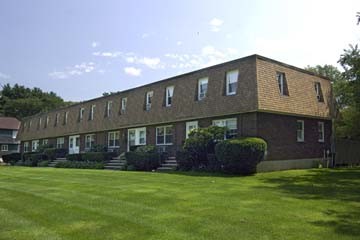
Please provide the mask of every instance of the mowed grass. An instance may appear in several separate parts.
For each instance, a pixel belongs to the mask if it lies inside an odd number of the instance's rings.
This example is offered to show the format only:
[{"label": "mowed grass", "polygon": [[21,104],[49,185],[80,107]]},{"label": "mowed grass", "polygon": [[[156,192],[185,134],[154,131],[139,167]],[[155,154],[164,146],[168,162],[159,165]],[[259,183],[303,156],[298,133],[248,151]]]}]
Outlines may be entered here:
[{"label": "mowed grass", "polygon": [[265,173],[247,177],[235,177],[206,174],[154,173],[90,170],[80,170],[45,168],[0,167],[0,239],[160,239],[258,239],[360,239],[360,169],[324,170],[302,170]]}]

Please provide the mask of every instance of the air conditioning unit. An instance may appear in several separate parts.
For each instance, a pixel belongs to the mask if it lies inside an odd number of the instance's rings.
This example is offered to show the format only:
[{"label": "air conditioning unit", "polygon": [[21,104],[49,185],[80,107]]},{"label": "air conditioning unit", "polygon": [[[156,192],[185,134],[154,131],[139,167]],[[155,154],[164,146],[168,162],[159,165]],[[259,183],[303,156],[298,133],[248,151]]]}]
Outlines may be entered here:
[{"label": "air conditioning unit", "polygon": [[146,104],[146,109],[148,112],[151,108],[151,104]]}]

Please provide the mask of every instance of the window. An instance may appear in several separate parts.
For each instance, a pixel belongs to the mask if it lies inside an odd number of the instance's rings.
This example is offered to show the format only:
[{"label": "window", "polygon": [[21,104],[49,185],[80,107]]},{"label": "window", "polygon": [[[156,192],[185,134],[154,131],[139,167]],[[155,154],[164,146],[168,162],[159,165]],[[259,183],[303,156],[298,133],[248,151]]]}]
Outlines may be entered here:
[{"label": "window", "polygon": [[30,119],[28,127],[28,131],[31,129],[32,121]]},{"label": "window", "polygon": [[315,89],[316,95],[318,102],[324,102],[323,94],[322,93],[321,86],[320,82],[315,82]]},{"label": "window", "polygon": [[112,101],[108,101],[106,105],[106,117],[110,117],[111,116],[112,108]]},{"label": "window", "polygon": [[171,106],[172,102],[173,94],[174,90],[174,86],[170,86],[166,88],[166,107],[167,107]]},{"label": "window", "polygon": [[47,128],[48,125],[50,120],[48,115],[47,117],[46,115],[45,125],[44,123],[44,128]]},{"label": "window", "polygon": [[1,145],[1,151],[8,151],[8,145]]},{"label": "window", "polygon": [[208,83],[208,78],[202,78],[198,80],[198,99],[199,101],[205,98],[207,93]]},{"label": "window", "polygon": [[131,129],[128,130],[128,149],[129,151],[131,146],[145,145],[146,143],[146,129],[144,126],[143,128],[139,128]]},{"label": "window", "polygon": [[85,149],[89,150],[94,146],[95,142],[95,134],[89,134],[85,136]]},{"label": "window", "polygon": [[167,126],[163,126],[159,127],[156,128],[156,144],[159,145],[172,145],[173,139],[173,126],[171,125]]},{"label": "window", "polygon": [[59,121],[59,113],[56,113],[55,121],[54,126],[57,126]]},{"label": "window", "polygon": [[29,142],[24,142],[24,147],[23,151],[25,152],[29,152]]},{"label": "window", "polygon": [[111,148],[118,147],[121,145],[119,144],[120,136],[119,131],[115,131],[117,132],[109,132],[108,135],[108,147]]},{"label": "window", "polygon": [[65,112],[64,116],[64,120],[63,125],[66,125],[68,121],[68,112]]},{"label": "window", "polygon": [[41,127],[42,119],[40,118],[39,117],[37,129],[39,130]]},{"label": "window", "polygon": [[23,131],[21,132],[24,132],[27,126],[26,122],[24,122],[23,126],[21,130]]},{"label": "window", "polygon": [[92,105],[91,107],[89,116],[89,120],[93,120],[94,118],[94,114],[96,105]]},{"label": "window", "polygon": [[39,140],[33,140],[32,143],[32,152],[36,152],[38,150],[39,144]]},{"label": "window", "polygon": [[193,129],[197,129],[198,127],[198,121],[192,121],[190,122],[186,122],[186,137],[187,139],[189,134]]},{"label": "window", "polygon": [[324,122],[318,122],[318,141],[320,142],[324,142]]},{"label": "window", "polygon": [[226,73],[226,95],[235,95],[237,91],[238,74],[239,74],[238,70],[234,70]]},{"label": "window", "polygon": [[276,72],[278,73],[276,74],[278,83],[279,89],[280,94],[283,95],[287,96],[289,95],[288,90],[287,83],[285,75],[285,73],[280,72]]},{"label": "window", "polygon": [[125,113],[127,104],[127,98],[122,98],[121,101],[121,112],[124,113]]},{"label": "window", "polygon": [[304,121],[302,120],[297,120],[297,141],[299,142],[303,142],[304,140]]},{"label": "window", "polygon": [[80,107],[79,114],[79,121],[82,121],[84,116],[85,110],[86,109],[82,107],[81,109]]},{"label": "window", "polygon": [[152,101],[153,95],[153,91],[149,91],[151,92],[147,92],[146,95],[146,106],[145,108],[148,112],[151,108]]},{"label": "window", "polygon": [[44,145],[44,146],[48,145],[48,139],[43,139],[42,141],[42,145]]},{"label": "window", "polygon": [[226,139],[235,138],[237,135],[237,119],[235,118],[231,118],[227,119],[224,119],[214,120],[213,123],[214,126],[225,127],[228,129],[224,135],[224,139]]},{"label": "window", "polygon": [[56,148],[59,149],[65,148],[64,147],[64,137],[59,137],[61,138],[57,138],[56,144]]}]

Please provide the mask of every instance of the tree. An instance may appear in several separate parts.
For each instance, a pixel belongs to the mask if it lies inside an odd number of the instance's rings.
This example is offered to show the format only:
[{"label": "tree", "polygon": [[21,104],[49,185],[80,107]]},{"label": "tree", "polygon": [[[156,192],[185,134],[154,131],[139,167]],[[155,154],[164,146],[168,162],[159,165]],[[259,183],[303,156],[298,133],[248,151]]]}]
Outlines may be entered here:
[{"label": "tree", "polygon": [[22,118],[36,114],[42,112],[51,110],[59,107],[66,106],[70,104],[70,102],[64,102],[64,100],[53,92],[44,92],[39,88],[34,88],[32,89],[16,84],[12,87],[9,83],[3,86],[1,91],[0,102],[0,114],[4,116],[16,117],[21,120]]}]

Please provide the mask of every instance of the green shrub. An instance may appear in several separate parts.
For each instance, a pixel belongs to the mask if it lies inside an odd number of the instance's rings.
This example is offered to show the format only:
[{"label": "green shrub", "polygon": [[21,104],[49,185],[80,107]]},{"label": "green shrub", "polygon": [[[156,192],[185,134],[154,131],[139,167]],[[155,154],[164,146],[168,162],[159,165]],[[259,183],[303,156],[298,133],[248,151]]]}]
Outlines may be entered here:
[{"label": "green shrub", "polygon": [[141,146],[137,147],[134,151],[136,152],[143,153],[157,153],[157,149],[156,146],[152,145],[143,145],[145,146]]},{"label": "green shrub", "polygon": [[55,158],[65,158],[68,152],[69,151],[65,148],[56,148],[55,151]]},{"label": "green shrub", "polygon": [[178,165],[178,169],[182,171],[188,171],[192,170],[194,165],[193,160],[191,157],[191,156],[188,151],[183,150],[181,151],[177,151],[176,154],[176,158]]},{"label": "green shrub", "polygon": [[104,168],[104,164],[103,163],[93,162],[74,161],[73,161],[63,161],[65,162],[60,162],[55,165],[56,168],[70,168],[87,169],[102,169]]},{"label": "green shrub", "polygon": [[126,151],[125,156],[127,163],[128,166],[133,166],[134,170],[145,171],[150,171],[155,169],[160,166],[160,154],[156,152],[155,153],[147,152],[127,152]]},{"label": "green shrub", "polygon": [[12,153],[10,154],[4,155],[2,156],[3,162],[8,163],[12,165],[15,165],[16,162],[21,161],[22,158],[21,153]]},{"label": "green shrub", "polygon": [[67,154],[66,157],[67,160],[70,161],[82,161],[81,154]]},{"label": "green shrub", "polygon": [[107,152],[108,149],[106,145],[98,144],[96,144],[92,146],[90,152]]},{"label": "green shrub", "polygon": [[37,163],[44,160],[48,160],[48,156],[43,153],[37,152],[33,152],[31,153],[24,153],[23,156],[24,166],[30,166],[35,167],[39,164]]},{"label": "green shrub", "polygon": [[185,168],[189,168],[189,165],[192,165],[191,169],[194,170],[207,168],[209,163],[207,158],[208,154],[211,154],[215,152],[215,145],[224,139],[224,135],[226,131],[226,128],[222,127],[215,126],[211,126],[207,128],[201,128],[192,130],[189,134],[189,137],[186,139],[183,147],[185,152],[187,152],[189,158],[183,161],[183,165]]},{"label": "green shrub", "polygon": [[242,174],[246,175],[255,173],[257,164],[264,159],[265,151],[266,153],[267,144],[263,139],[251,137],[246,138],[232,139],[223,141],[217,144],[215,148],[216,157],[221,165],[223,172],[233,174]]},{"label": "green shrub", "polygon": [[37,166],[40,167],[48,167],[49,161],[45,160],[46,161],[42,161],[38,162]]},{"label": "green shrub", "polygon": [[49,160],[53,160],[56,159],[56,150],[58,149],[54,148],[45,148],[43,151],[43,152],[47,157]]}]

